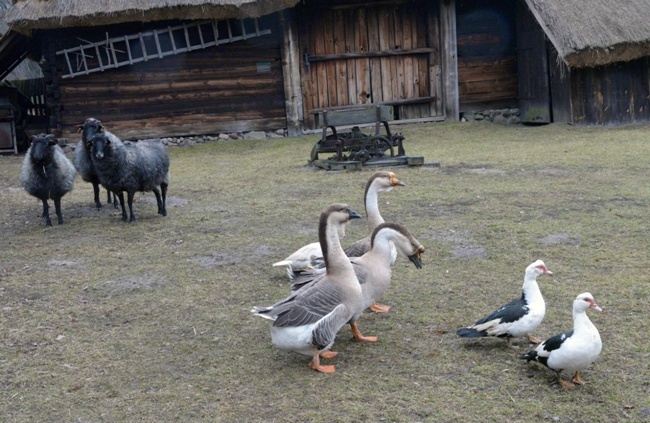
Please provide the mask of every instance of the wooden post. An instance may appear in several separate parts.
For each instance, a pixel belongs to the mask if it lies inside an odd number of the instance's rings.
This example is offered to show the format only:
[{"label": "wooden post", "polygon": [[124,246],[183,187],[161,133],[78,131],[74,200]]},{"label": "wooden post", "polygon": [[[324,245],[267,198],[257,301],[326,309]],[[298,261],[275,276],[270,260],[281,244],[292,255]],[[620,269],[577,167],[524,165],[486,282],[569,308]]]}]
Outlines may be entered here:
[{"label": "wooden post", "polygon": [[440,27],[439,10],[434,7],[430,7],[427,11],[427,25],[428,29],[427,34],[428,39],[427,44],[433,50],[429,55],[429,94],[433,99],[430,104],[430,116],[444,116],[443,101],[443,95],[441,63],[441,51],[440,44],[441,38]]},{"label": "wooden post", "polygon": [[459,100],[458,77],[457,45],[456,22],[456,7],[455,0],[442,0],[440,3],[440,25],[442,56],[442,70],[444,105],[446,118],[451,121],[459,121]]},{"label": "wooden post", "polygon": [[300,67],[296,22],[290,9],[280,12],[280,21],[283,32],[283,37],[281,47],[285,102],[288,136],[301,136],[303,132],[304,117],[302,92],[301,88]]}]

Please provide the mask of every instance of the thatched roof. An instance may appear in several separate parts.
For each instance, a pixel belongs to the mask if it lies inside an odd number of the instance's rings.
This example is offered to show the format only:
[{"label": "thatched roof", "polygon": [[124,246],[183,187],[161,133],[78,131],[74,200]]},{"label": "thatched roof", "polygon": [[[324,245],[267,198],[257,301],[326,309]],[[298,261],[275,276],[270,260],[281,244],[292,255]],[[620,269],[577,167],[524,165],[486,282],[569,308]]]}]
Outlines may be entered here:
[{"label": "thatched roof", "polygon": [[[28,80],[42,77],[43,75],[40,66],[34,61],[30,59],[25,59],[13,69],[5,79],[9,81]],[[0,0],[0,39],[6,34],[9,28],[4,19],[5,12],[10,5],[10,0]]]},{"label": "thatched roof", "polygon": [[525,0],[529,7],[563,60],[571,67],[581,67],[602,65],[619,61],[627,61],[650,55],[650,0]]},{"label": "thatched roof", "polygon": [[7,11],[6,20],[13,30],[27,34],[34,29],[49,29],[82,26],[100,26],[135,21],[142,22],[179,19],[183,20],[206,19],[241,19],[249,17],[259,17],[294,6],[300,0],[131,0],[15,0],[13,6]]}]

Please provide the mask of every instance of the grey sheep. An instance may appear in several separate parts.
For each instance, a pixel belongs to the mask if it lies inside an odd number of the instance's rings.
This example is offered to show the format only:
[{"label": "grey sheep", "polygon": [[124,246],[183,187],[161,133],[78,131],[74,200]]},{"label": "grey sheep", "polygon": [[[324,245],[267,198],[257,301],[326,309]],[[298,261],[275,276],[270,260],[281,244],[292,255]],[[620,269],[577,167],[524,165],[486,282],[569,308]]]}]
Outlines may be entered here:
[{"label": "grey sheep", "polygon": [[26,191],[31,195],[40,199],[43,204],[43,211],[42,215],[46,220],[46,226],[52,226],[49,214],[48,198],[53,200],[59,224],[63,224],[61,208],[61,198],[73,189],[76,171],[73,165],[59,146],[57,140],[53,135],[40,134],[30,137],[30,146],[25,155],[21,171],[21,182]]},{"label": "grey sheep", "polygon": [[[92,184],[94,191],[94,199],[97,209],[101,209],[102,205],[99,199],[99,186],[100,182],[91,159],[90,154],[91,145],[90,141],[95,134],[100,131],[102,126],[99,120],[92,118],[88,118],[78,129],[82,136],[74,152],[73,163],[77,171],[83,180]],[[118,208],[118,200],[115,194],[111,200],[111,193],[107,188],[107,200],[108,204],[112,203],[115,208]],[[112,133],[105,131],[108,137],[115,137]]]},{"label": "grey sheep", "polygon": [[116,137],[110,137],[103,131],[94,135],[91,141],[91,157],[102,185],[119,196],[123,221],[127,221],[123,192],[127,192],[130,217],[128,221],[132,222],[136,220],[132,208],[134,194],[138,191],[153,191],[156,196],[159,214],[166,216],[166,194],[169,182],[169,157],[163,144],[155,141],[142,141],[126,144]]}]

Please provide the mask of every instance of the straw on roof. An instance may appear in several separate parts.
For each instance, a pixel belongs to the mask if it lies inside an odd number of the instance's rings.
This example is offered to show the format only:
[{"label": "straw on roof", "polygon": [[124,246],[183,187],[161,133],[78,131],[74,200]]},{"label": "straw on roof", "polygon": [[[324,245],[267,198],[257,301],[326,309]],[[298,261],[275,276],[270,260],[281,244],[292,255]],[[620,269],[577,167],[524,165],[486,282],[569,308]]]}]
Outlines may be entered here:
[{"label": "straw on roof", "polygon": [[300,0],[131,0],[19,0],[6,12],[6,20],[13,30],[27,34],[34,29],[49,29],[82,26],[100,26],[134,21],[143,22],[179,19],[183,20],[204,19],[240,19],[248,17],[259,17],[294,6]]},{"label": "straw on roof", "polygon": [[[34,61],[30,59],[25,59],[13,69],[9,75],[5,79],[9,81],[30,80],[28,79],[42,78],[43,75],[40,66]],[[4,19],[4,14],[12,2],[9,0],[0,0],[0,38],[6,34],[9,28]]]},{"label": "straw on roof", "polygon": [[597,66],[620,61],[626,61],[650,55],[650,0],[525,0],[531,10],[564,61],[571,67]]}]

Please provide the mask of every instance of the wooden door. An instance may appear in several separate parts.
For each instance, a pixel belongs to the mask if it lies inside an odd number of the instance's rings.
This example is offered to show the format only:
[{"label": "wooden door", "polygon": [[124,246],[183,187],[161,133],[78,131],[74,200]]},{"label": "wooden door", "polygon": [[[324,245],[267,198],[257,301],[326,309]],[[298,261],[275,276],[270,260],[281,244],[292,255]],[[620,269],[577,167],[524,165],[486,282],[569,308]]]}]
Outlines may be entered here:
[{"label": "wooden door", "polygon": [[517,29],[517,45],[518,91],[520,114],[523,123],[551,123],[548,54],[546,40],[544,33],[523,1],[518,6]]},{"label": "wooden door", "polygon": [[298,20],[301,61],[301,73],[306,125],[314,127],[314,114],[324,110],[344,108],[367,104],[387,104],[395,106],[396,119],[415,119],[443,115],[440,94],[440,63],[437,12],[426,2],[402,2],[374,4],[368,3],[354,6],[336,5],[326,8],[315,6],[304,11]]}]

